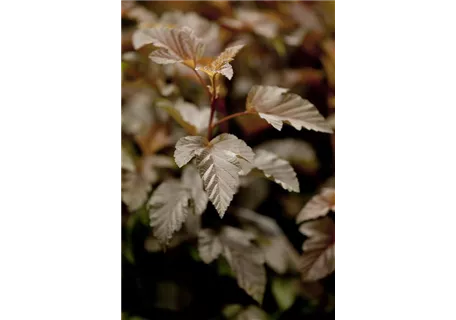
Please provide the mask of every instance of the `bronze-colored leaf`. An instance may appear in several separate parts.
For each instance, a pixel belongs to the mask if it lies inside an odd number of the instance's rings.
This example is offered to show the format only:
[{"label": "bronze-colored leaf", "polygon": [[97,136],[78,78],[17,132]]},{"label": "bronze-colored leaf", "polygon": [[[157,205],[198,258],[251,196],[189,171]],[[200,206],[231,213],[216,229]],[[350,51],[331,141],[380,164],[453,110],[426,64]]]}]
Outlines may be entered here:
[{"label": "bronze-colored leaf", "polygon": [[300,226],[300,231],[309,237],[303,244],[303,253],[300,260],[300,270],[303,281],[315,281],[324,278],[335,270],[335,244],[334,240],[335,226],[333,221],[330,218],[326,217],[325,218],[313,221],[306,222]]}]

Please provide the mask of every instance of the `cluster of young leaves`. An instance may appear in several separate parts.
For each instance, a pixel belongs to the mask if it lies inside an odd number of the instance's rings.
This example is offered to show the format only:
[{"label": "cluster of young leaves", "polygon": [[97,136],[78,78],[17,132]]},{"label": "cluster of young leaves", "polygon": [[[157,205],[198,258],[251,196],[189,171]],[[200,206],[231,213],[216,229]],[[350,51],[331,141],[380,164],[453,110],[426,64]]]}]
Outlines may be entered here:
[{"label": "cluster of young leaves", "polygon": [[[325,216],[330,210],[334,211],[334,189],[325,189],[309,201],[297,216],[297,223],[303,223],[299,229],[306,237],[301,257],[274,220],[244,207],[229,208],[234,196],[245,181],[255,172],[276,183],[287,191],[299,193],[300,187],[294,167],[302,166],[313,171],[317,167],[315,154],[310,146],[301,140],[287,139],[269,141],[253,149],[243,140],[230,133],[223,133],[212,136],[220,124],[235,117],[254,117],[265,120],[272,128],[281,131],[285,123],[297,130],[303,129],[332,134],[334,127],[311,102],[283,87],[253,83],[246,94],[243,111],[228,116],[216,110],[215,104],[224,94],[223,77],[229,80],[236,79],[232,63],[243,64],[242,60],[236,61],[236,56],[252,44],[247,38],[224,45],[220,38],[220,26],[192,12],[186,13],[175,11],[157,15],[141,6],[131,6],[125,13],[138,22],[138,29],[130,36],[134,50],[123,58],[135,65],[147,64],[149,76],[145,88],[143,83],[135,84],[133,99],[127,101],[122,112],[122,131],[131,136],[142,151],[139,157],[129,148],[122,147],[122,200],[131,212],[146,207],[153,236],[162,247],[170,246],[185,226],[188,232],[198,236],[198,251],[202,260],[208,264],[223,256],[233,271],[240,287],[261,304],[266,286],[266,265],[280,275],[288,271],[300,273],[303,281],[317,281],[334,271],[334,224],[330,218]],[[231,16],[220,19],[219,24],[241,33],[246,32],[270,39],[277,39],[283,27],[277,17],[257,10],[235,9]],[[184,75],[193,75],[207,94],[207,102],[189,102],[182,95],[177,79],[170,85],[163,80],[177,75],[165,70],[172,65]],[[242,229],[226,225],[219,230],[201,228],[201,219],[210,201],[222,219],[228,211],[240,222]],[[289,45],[300,43],[309,30],[319,30],[318,22],[301,25],[295,32],[284,37]],[[174,146],[173,157],[157,154],[161,149]],[[249,307],[238,315],[258,312]],[[175,176],[177,167],[183,169],[178,180]],[[181,128],[170,131],[177,123]],[[149,61],[142,59],[146,51]]]}]

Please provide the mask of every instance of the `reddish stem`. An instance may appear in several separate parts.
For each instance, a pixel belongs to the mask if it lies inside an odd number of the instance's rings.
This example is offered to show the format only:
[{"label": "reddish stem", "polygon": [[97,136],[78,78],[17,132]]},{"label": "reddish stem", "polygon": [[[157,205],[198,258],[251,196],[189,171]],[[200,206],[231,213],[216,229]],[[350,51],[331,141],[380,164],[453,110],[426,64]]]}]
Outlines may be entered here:
[{"label": "reddish stem", "polygon": [[210,91],[207,86],[207,85],[203,79],[196,70],[192,68],[193,71],[196,75],[199,80],[206,91],[210,99],[211,99],[212,95]]},{"label": "reddish stem", "polygon": [[238,112],[225,117],[221,119],[212,125],[210,126],[212,127],[211,130],[215,127],[226,121],[236,117],[249,114],[253,114],[255,112],[245,111],[241,111],[243,112]]},{"label": "reddish stem", "polygon": [[212,127],[213,118],[215,111],[215,101],[216,101],[212,96],[211,101],[211,110],[209,122],[207,136],[208,141],[210,141],[212,137]]}]

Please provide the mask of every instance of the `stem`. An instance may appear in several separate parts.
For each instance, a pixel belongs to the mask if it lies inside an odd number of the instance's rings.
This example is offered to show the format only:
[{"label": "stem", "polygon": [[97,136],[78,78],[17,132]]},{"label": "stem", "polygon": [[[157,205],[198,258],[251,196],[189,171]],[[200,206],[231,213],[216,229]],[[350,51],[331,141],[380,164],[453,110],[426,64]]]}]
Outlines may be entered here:
[{"label": "stem", "polygon": [[216,84],[215,81],[215,74],[211,79],[212,90],[211,101],[211,106],[210,104],[211,111],[209,119],[208,129],[207,136],[208,141],[212,140],[211,139],[212,133],[212,126],[213,118],[215,111]]},{"label": "stem", "polygon": [[241,111],[243,112],[238,112],[225,117],[221,119],[212,125],[211,126],[211,130],[215,127],[226,121],[236,117],[249,114],[253,114],[255,112],[247,111]]},{"label": "stem", "polygon": [[192,68],[193,71],[196,75],[199,80],[206,91],[208,95],[210,98],[211,99],[212,99],[212,95],[208,88],[207,89],[207,84],[205,82],[196,70]]},{"label": "stem", "polygon": [[336,172],[336,135],[334,132],[331,136],[331,146],[332,152],[333,170],[335,174]]}]

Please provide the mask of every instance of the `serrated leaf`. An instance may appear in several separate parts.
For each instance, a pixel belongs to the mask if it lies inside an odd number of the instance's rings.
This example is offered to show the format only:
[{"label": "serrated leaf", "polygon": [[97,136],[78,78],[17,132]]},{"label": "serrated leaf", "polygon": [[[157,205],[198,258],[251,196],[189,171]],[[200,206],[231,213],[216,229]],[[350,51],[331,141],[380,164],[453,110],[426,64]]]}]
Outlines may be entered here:
[{"label": "serrated leaf", "polygon": [[150,181],[148,181],[139,173],[135,171],[126,171],[122,173],[122,179],[121,188],[122,200],[128,207],[130,211],[134,211],[140,208],[144,204],[147,199],[148,194],[152,188]]},{"label": "serrated leaf", "polygon": [[238,208],[234,211],[244,228],[253,228],[257,230],[259,241],[259,245],[264,254],[266,263],[275,271],[280,274],[284,274],[289,269],[296,270],[299,262],[299,255],[284,234],[282,230],[274,219],[244,208]]},{"label": "serrated leaf", "polygon": [[289,163],[285,160],[281,159],[273,153],[260,149],[255,152],[254,164],[256,168],[262,170],[266,177],[271,178],[285,189],[289,191],[300,192],[299,183],[297,178],[296,173]]},{"label": "serrated leaf", "polygon": [[180,168],[195,157],[196,161],[196,165],[202,178],[205,191],[221,217],[223,216],[239,186],[239,173],[244,168],[240,161],[245,161],[252,162],[254,157],[253,151],[245,143],[245,142],[230,134],[221,134],[208,142],[205,138],[197,136],[190,136],[182,138],[177,142],[174,156],[176,162]]},{"label": "serrated leaf", "polygon": [[299,280],[294,278],[290,279],[284,279],[276,277],[272,279],[271,288],[272,293],[274,296],[281,311],[284,311],[290,308],[293,304],[298,294],[300,285]]},{"label": "serrated leaf", "polygon": [[186,186],[191,192],[192,197],[194,205],[195,213],[197,215],[201,215],[205,210],[207,206],[208,201],[208,197],[203,187],[203,182],[201,178],[197,169],[192,165],[187,165],[183,170],[181,179],[184,186]]},{"label": "serrated leaf", "polygon": [[174,154],[175,162],[180,168],[187,164],[191,160],[197,155],[201,153],[207,143],[207,139],[201,136],[187,136],[179,139],[175,146],[176,148]]},{"label": "serrated leaf", "polygon": [[304,223],[299,228],[300,232],[309,237],[303,244],[303,253],[300,259],[300,268],[301,276],[303,281],[315,281],[324,278],[335,270],[335,245],[334,238],[335,226],[333,221],[330,218],[326,217],[325,218]]},{"label": "serrated leaf", "polygon": [[234,247],[228,247],[224,246],[224,255],[233,271],[235,272],[238,285],[246,291],[253,298],[260,303],[262,303],[264,293],[266,284],[266,272],[263,264],[264,262],[264,258],[262,253],[258,248]]},{"label": "serrated leaf", "polygon": [[198,251],[201,258],[206,264],[210,263],[219,257],[222,252],[223,247],[221,242],[219,238],[213,230],[208,229],[204,229],[199,232],[198,237]]},{"label": "serrated leaf", "polygon": [[253,234],[244,231],[233,227],[225,226],[217,235],[213,230],[205,229],[201,230],[199,234],[198,249],[202,260],[209,264],[222,253],[231,268],[234,272],[237,280],[238,285],[257,301],[261,303],[264,294],[266,283],[266,272],[264,266],[264,256],[260,249],[252,244],[251,240],[255,237]]},{"label": "serrated leaf", "polygon": [[313,104],[297,95],[293,93],[288,92],[288,89],[272,86],[263,86],[255,85],[250,91],[247,98],[246,109],[249,111],[254,111],[258,112],[259,116],[264,119],[279,131],[282,129],[283,123],[287,123],[291,125],[299,131],[303,127],[310,130],[332,133],[333,131]]},{"label": "serrated leaf", "polygon": [[133,35],[132,39],[133,45],[136,50],[148,44],[151,44],[158,48],[150,53],[149,58],[156,63],[161,64],[166,64],[182,62],[194,68],[198,59],[201,57],[204,51],[204,45],[201,39],[196,36],[192,29],[185,27],[179,28],[157,27],[156,28],[142,29],[137,30]]},{"label": "serrated leaf", "polygon": [[168,103],[160,105],[163,109],[167,111],[174,119],[177,122],[191,135],[196,135],[206,133],[207,128],[211,111],[209,107],[199,108],[193,104],[185,101],[181,99],[178,99],[174,106]]},{"label": "serrated leaf", "polygon": [[298,214],[296,220],[297,223],[318,218],[326,215],[329,210],[335,210],[335,190],[332,188],[323,188],[321,192],[313,197],[309,200]]},{"label": "serrated leaf", "polygon": [[205,72],[211,77],[218,73],[223,75],[230,80],[233,75],[233,71],[232,67],[230,63],[234,58],[237,53],[245,46],[243,45],[237,45],[225,49],[218,57],[209,64],[197,67],[197,69]]},{"label": "serrated leaf", "polygon": [[167,244],[174,233],[180,229],[187,216],[191,210],[191,195],[189,190],[176,180],[169,180],[162,183],[154,192],[148,202],[148,207],[150,222],[150,226],[152,227],[154,236],[163,244]]}]

